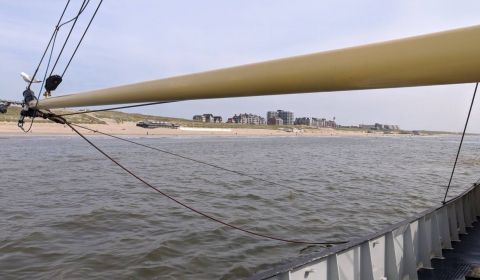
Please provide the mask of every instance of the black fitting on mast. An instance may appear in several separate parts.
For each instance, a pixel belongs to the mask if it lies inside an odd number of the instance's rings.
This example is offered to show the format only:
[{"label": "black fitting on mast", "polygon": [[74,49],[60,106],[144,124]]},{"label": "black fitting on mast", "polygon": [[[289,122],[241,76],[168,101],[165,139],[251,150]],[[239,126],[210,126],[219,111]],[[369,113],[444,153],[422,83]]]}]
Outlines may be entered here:
[{"label": "black fitting on mast", "polygon": [[62,77],[59,75],[52,75],[46,79],[45,84],[45,89],[46,91],[44,95],[46,97],[50,97],[51,95],[51,91],[54,91],[59,86],[62,81]]},{"label": "black fitting on mast", "polygon": [[37,99],[35,96],[34,92],[28,88],[23,92],[24,102],[25,104],[29,104],[32,101],[38,100]]},{"label": "black fitting on mast", "polygon": [[29,107],[30,102],[38,100],[37,99],[33,91],[28,88],[23,92],[23,100],[22,109],[20,113],[18,122],[17,126],[23,129],[24,121],[25,117],[28,117],[33,118],[37,116],[38,109],[33,109]]},{"label": "black fitting on mast", "polygon": [[63,124],[68,124],[67,120],[61,116],[59,116],[53,113],[48,112],[44,112],[37,110],[37,116],[42,118],[47,119],[56,123]]},{"label": "black fitting on mast", "polygon": [[6,114],[9,106],[10,106],[11,103],[9,102],[4,102],[0,104],[0,114]]},{"label": "black fitting on mast", "polygon": [[[26,92],[30,90],[26,90],[23,95],[26,95],[25,101],[24,105],[20,113],[18,124],[19,127],[23,129],[24,121],[25,117],[34,118],[40,117],[41,118],[50,120],[56,123],[62,124],[66,124],[68,123],[66,119],[53,113],[49,112],[43,112],[35,108],[29,108],[28,106],[28,102],[26,102],[26,100],[29,100],[31,96],[29,92]],[[35,98],[30,100],[35,102],[36,98],[33,96]]]}]

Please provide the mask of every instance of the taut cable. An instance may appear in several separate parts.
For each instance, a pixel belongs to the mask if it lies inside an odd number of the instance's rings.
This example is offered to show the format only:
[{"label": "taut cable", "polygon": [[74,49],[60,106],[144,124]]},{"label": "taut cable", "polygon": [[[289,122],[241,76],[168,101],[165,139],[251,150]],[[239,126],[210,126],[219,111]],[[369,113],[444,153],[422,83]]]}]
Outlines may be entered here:
[{"label": "taut cable", "polygon": [[443,199],[442,204],[445,204],[450,186],[454,175],[455,170],[458,160],[461,149],[468,124],[473,106],[478,86],[479,83],[477,82],[475,87],[470,106],[468,114],[466,119],[465,124],[457,152],[454,164],[452,170],[451,174],[445,194]]}]

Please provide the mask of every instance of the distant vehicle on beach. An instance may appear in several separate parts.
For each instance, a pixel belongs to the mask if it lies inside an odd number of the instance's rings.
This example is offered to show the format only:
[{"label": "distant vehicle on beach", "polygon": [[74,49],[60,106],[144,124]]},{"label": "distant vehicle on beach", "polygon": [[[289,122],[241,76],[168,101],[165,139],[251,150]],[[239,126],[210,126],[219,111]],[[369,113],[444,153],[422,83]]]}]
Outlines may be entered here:
[{"label": "distant vehicle on beach", "polygon": [[178,129],[179,127],[179,125],[167,122],[149,121],[141,121],[136,124],[136,126],[152,129],[155,128],[167,128]]}]

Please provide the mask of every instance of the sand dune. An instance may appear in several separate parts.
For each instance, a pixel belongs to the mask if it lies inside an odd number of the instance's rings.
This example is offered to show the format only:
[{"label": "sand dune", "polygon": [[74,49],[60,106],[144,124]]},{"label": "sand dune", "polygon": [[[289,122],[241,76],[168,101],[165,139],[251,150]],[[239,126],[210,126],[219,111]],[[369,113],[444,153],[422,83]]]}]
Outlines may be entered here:
[{"label": "sand dune", "polygon": [[[148,129],[137,127],[135,122],[113,123],[106,124],[84,124],[84,126],[107,133],[118,135],[138,135],[161,136],[252,136],[341,136],[380,136],[384,133],[366,133],[362,131],[351,131],[337,130],[329,128],[307,129],[295,132],[288,132],[276,129],[232,128],[228,130],[212,131],[208,129],[203,130],[199,129],[190,130],[163,128]],[[17,127],[16,123],[10,122],[0,122],[0,135],[54,135],[72,135],[76,134],[67,126],[53,123],[34,123],[31,131],[26,134]],[[95,133],[84,130],[80,130],[84,133],[91,135]]]}]

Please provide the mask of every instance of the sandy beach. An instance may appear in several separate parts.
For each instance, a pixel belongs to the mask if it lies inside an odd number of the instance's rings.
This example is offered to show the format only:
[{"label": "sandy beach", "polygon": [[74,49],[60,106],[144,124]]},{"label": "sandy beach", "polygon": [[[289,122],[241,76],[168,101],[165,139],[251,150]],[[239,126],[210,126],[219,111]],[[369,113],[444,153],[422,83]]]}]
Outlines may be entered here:
[{"label": "sandy beach", "polygon": [[[195,130],[183,129],[160,128],[148,129],[137,127],[135,122],[126,122],[122,123],[96,124],[81,124],[83,126],[106,133],[118,135],[138,135],[161,136],[254,136],[323,136],[387,136],[381,132],[373,133],[366,133],[362,131],[355,131],[337,130],[329,128],[309,129],[305,129],[294,132],[289,132],[281,130],[269,129],[236,128],[226,129],[220,129],[217,131],[212,131],[212,129],[195,128]],[[54,123],[34,123],[30,132],[25,133],[18,128],[16,123],[10,122],[0,122],[0,135],[22,136],[67,135],[73,135],[76,133],[67,126]],[[86,130],[80,129],[84,134],[92,135],[97,134]],[[400,135],[398,134],[387,134],[390,135]]]}]

